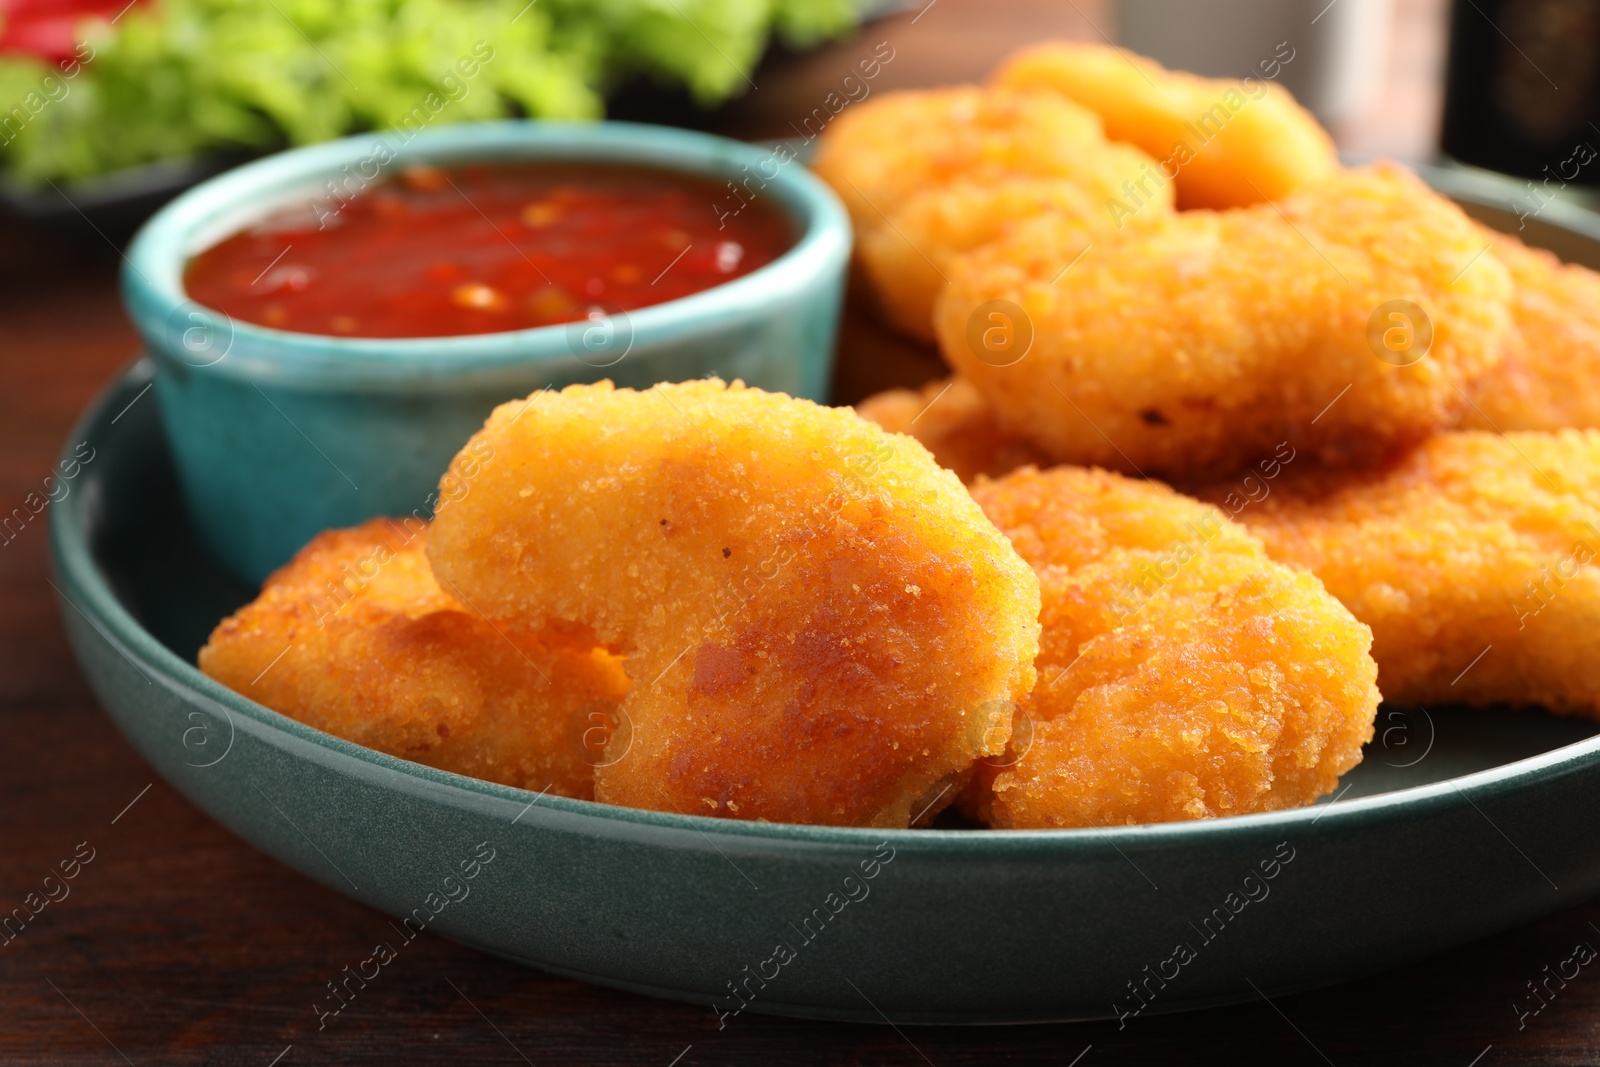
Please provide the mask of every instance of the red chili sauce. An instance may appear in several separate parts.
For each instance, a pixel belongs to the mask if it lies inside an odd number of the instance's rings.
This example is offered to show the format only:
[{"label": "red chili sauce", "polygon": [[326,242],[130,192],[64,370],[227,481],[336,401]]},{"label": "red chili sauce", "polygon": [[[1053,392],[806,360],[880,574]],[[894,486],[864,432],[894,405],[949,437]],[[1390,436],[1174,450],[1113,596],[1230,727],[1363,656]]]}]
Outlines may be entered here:
[{"label": "red chili sauce", "polygon": [[185,284],[189,297],[237,319],[290,331],[365,337],[431,337],[498,332],[579,320],[597,312],[616,314],[689,295],[744,275],[774,260],[795,243],[794,228],[776,206],[757,199],[730,214],[723,189],[707,179],[667,171],[609,165],[540,163],[408,168],[395,179],[342,199],[330,197],[282,211],[198,254],[186,265]]}]

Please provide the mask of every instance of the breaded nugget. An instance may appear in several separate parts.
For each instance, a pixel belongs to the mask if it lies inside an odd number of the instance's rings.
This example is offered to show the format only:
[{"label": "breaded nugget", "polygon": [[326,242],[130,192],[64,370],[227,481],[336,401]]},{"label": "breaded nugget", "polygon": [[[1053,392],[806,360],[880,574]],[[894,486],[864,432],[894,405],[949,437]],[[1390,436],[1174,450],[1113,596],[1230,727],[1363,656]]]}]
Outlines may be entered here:
[{"label": "breaded nugget", "polygon": [[584,623],[625,652],[634,684],[621,708],[633,727],[627,756],[596,768],[596,799],[636,807],[739,818],[844,825],[900,826],[950,800],[978,757],[1000,753],[1010,730],[1009,704],[1031,688],[1038,630],[1038,581],[959,484],[911,438],[887,434],[854,413],[714,380],[632,391],[604,383],[539,394],[498,408],[474,441],[491,443],[495,458],[435,522],[428,553],[443,586],[495,618],[533,625],[552,619]]},{"label": "breaded nugget", "polygon": [[[1384,167],[1347,173],[1281,205],[1139,217],[1109,238],[1068,219],[1044,218],[954,263],[936,314],[941,350],[950,364],[991,400],[1003,426],[1026,437],[1058,460],[1184,480],[1225,473],[1268,453],[1284,439],[1330,463],[1365,462],[1416,441],[1456,419],[1469,402],[1464,391],[1496,363],[1509,320],[1510,279],[1460,210],[1401,169]],[[1415,302],[1431,320],[1431,346],[1420,359],[1392,358],[1368,333],[1394,300]]]},{"label": "breaded nugget", "polygon": [[1019,178],[987,182],[962,181],[916,193],[899,206],[886,208],[886,224],[862,230],[856,248],[889,322],[912,337],[933,342],[933,307],[944,284],[947,266],[957,255],[1008,235],[1016,225],[1044,213],[1071,215],[1089,224],[1109,227],[1103,199],[1097,199],[1074,182],[1059,179]]},{"label": "breaded nugget", "polygon": [[879,94],[841,114],[821,137],[812,169],[840,194],[860,235],[875,229],[911,196],[961,180],[982,183],[1021,177],[1068,179],[1082,187],[1091,200],[1102,205],[1121,192],[1122,183],[1139,178],[1152,161],[1136,147],[1108,143],[1096,115],[1052,92],[961,87]]},{"label": "breaded nugget", "polygon": [[931,381],[918,390],[894,389],[870,396],[857,405],[858,414],[894,433],[910,434],[925,446],[939,464],[955,473],[963,483],[971,483],[979,474],[996,478],[1024,465],[1048,466],[1048,459],[1025,440],[1000,428],[987,401],[966,381],[957,377]]},{"label": "breaded nugget", "polygon": [[[1392,465],[1372,471],[1341,473],[1291,467],[1266,497],[1237,516],[1263,541],[1273,558],[1311,570],[1374,634],[1373,649],[1385,698],[1403,703],[1542,705],[1559,713],[1600,715],[1600,673],[1594,669],[1595,634],[1600,632],[1600,573],[1593,564],[1600,552],[1600,431],[1566,430],[1555,434],[1454,432],[1438,435]],[[1224,485],[1203,494],[1220,500]]]},{"label": "breaded nugget", "polygon": [[629,682],[618,659],[578,631],[531,633],[515,626],[493,626],[439,590],[424,554],[427,528],[377,518],[358,527],[321,533],[266,582],[259,597],[219,624],[198,656],[201,671],[243,695],[317,729],[404,759],[494,782],[580,798],[593,797],[593,770]]},{"label": "breaded nugget", "polygon": [[[1110,139],[1135,144],[1159,162],[1158,178],[1175,182],[1179,208],[1229,208],[1282,198],[1312,186],[1339,171],[1334,143],[1313,117],[1279,85],[1250,76],[1242,80],[1210,79],[1168,70],[1152,60],[1110,47],[1085,43],[1055,42],[1026,49],[1013,56],[993,75],[993,83],[1014,89],[1051,89],[1099,114]],[[1131,200],[1127,209],[1138,210],[1138,200]]]},{"label": "breaded nugget", "polygon": [[1043,599],[1039,679],[1005,758],[983,763],[962,804],[992,826],[1026,828],[1133,824],[1229,815],[1306,805],[1333,788],[1339,776],[1358,762],[1379,702],[1368,628],[1357,621],[1309,574],[1270,561],[1257,540],[1217,511],[1161,485],[1096,470],[1060,467],[1043,473],[1027,467],[999,481],[980,479],[972,494],[1040,575]]},{"label": "breaded nugget", "polygon": [[1510,431],[1600,427],[1600,274],[1579,265],[1564,265],[1552,253],[1527,247],[1519,239],[1484,228],[1484,237],[1510,273],[1514,289],[1512,306],[1513,328],[1508,335],[1501,365],[1480,381],[1461,424],[1462,428]]}]

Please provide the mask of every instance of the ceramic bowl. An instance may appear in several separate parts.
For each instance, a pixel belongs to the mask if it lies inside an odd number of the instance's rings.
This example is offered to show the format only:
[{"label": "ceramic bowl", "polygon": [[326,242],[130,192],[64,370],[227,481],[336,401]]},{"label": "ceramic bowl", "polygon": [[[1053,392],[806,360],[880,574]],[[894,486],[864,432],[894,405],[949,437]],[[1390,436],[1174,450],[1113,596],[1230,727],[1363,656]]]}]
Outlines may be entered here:
[{"label": "ceramic bowl", "polygon": [[[422,132],[403,145],[390,134],[370,134],[278,154],[225,173],[176,198],[148,222],[129,247],[122,277],[124,302],[156,367],[155,390],[183,486],[185,505],[205,547],[242,579],[259,581],[320,530],[383,514],[430,514],[436,482],[450,459],[495,405],[538,389],[607,378],[629,387],[712,375],[818,400],[825,398],[851,235],[848,220],[831,191],[785,154],[699,133],[628,123],[576,124],[514,121],[457,126]],[[328,181],[376,183],[408,164],[507,160],[578,161],[648,166],[742,182],[790,216],[799,237],[795,246],[771,264],[710,290],[603,320],[450,338],[364,339],[301,334],[238,321],[187,299],[180,276],[190,256],[276,209],[326,200]]]},{"label": "ceramic bowl", "polygon": [[[89,682],[125,735],[166,781],[242,838],[320,883],[396,917],[397,939],[424,927],[491,953],[597,983],[700,1003],[711,1027],[735,1027],[746,1011],[893,1023],[994,1023],[1118,1017],[1129,1027],[1156,1013],[1278,995],[1401,964],[1571,906],[1600,891],[1600,723],[1530,713],[1384,708],[1364,760],[1320,806],[1202,822],[1061,831],[875,830],[750,823],[627,809],[533,793],[451,774],[373,752],[278,715],[199,674],[193,657],[211,627],[254,592],[207,558],[179,503],[182,476],[146,392],[158,370],[143,360],[109,387],[65,445],[78,479],[49,515],[63,621]],[[1600,266],[1594,224],[1552,206],[1532,226],[1535,236]],[[1485,217],[1516,223],[1475,178],[1434,175]]]}]

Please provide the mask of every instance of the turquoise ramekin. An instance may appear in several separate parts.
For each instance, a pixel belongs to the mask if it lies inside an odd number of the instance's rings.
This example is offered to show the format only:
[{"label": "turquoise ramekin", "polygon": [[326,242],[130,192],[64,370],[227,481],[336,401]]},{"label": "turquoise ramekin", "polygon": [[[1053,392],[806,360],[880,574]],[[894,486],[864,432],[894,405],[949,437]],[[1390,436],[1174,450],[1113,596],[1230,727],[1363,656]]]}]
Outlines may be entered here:
[{"label": "turquoise ramekin", "polygon": [[[140,229],[127,253],[121,281],[124,303],[156,366],[154,387],[189,513],[205,544],[227,568],[248,582],[258,583],[319,531],[382,515],[431,515],[438,480],[450,460],[496,404],[545,388],[606,379],[634,388],[713,375],[820,401],[827,391],[852,235],[846,214],[833,193],[787,154],[704,134],[640,124],[507,121],[426,130],[403,143],[395,133],[368,134],[273,155],[205,182],[171,202]],[[329,199],[328,183],[377,182],[410,164],[542,160],[651,166],[737,183],[740,193],[705,210],[725,212],[752,196],[767,198],[789,216],[799,237],[795,246],[768,266],[704,292],[602,320],[499,333],[444,338],[362,339],[294,333],[233,320],[186,297],[181,274],[190,256],[274,210]]]}]

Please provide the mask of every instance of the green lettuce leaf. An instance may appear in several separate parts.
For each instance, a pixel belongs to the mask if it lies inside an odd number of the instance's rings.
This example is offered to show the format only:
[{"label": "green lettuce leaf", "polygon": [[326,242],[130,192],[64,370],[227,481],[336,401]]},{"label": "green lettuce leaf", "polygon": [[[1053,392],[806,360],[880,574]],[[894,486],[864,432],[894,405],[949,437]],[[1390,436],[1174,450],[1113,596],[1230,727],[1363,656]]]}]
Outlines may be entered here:
[{"label": "green lettuce leaf", "polygon": [[128,11],[115,26],[88,23],[80,61],[57,66],[25,58],[0,58],[0,162],[16,182],[80,181],[149,162],[223,151],[267,151],[368,130],[412,128],[517,115],[556,119],[592,119],[603,115],[603,93],[627,79],[641,76],[684,87],[707,107],[749,90],[751,73],[773,33],[798,47],[847,31],[859,19],[859,0],[377,0],[158,0]]}]

